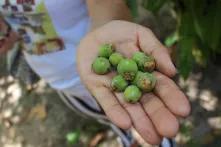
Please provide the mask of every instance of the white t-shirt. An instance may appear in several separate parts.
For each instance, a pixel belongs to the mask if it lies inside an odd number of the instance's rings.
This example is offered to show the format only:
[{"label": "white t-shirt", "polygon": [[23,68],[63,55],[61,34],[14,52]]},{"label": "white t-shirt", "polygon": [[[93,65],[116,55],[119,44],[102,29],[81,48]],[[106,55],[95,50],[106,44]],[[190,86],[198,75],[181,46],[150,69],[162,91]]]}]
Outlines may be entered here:
[{"label": "white t-shirt", "polygon": [[24,42],[23,44],[25,56],[28,62],[35,72],[47,82],[52,87],[59,90],[67,89],[79,82],[79,77],[76,70],[76,49],[80,40],[83,38],[88,31],[90,26],[90,23],[85,2],[85,0],[5,0],[0,0],[0,10],[6,18],[6,19],[13,28],[22,34]]},{"label": "white t-shirt", "polygon": [[45,0],[45,4],[47,8],[50,17],[53,23],[55,29],[59,37],[64,41],[65,49],[61,51],[58,51],[51,53],[39,56],[26,54],[26,58],[28,62],[34,70],[54,88],[60,90],[66,89],[71,87],[79,83],[79,77],[76,70],[76,48],[79,42],[85,35],[89,29],[89,20],[86,7],[84,0]]},{"label": "white t-shirt", "polygon": [[80,41],[90,29],[90,20],[88,16],[87,8],[84,0],[0,0],[0,11],[3,15],[8,23],[12,26],[12,28],[18,31],[22,37],[22,42],[21,44],[24,49],[25,58],[34,71],[42,78],[53,88],[64,92],[70,95],[76,96],[83,99],[93,107],[98,109],[98,106],[96,102],[81,82],[76,69],[76,50]]}]

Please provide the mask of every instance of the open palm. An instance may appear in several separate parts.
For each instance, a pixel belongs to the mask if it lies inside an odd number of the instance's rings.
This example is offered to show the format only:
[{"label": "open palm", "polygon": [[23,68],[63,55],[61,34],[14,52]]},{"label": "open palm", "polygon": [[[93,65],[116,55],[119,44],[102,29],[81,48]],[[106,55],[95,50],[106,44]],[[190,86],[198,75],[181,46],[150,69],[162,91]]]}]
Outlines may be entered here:
[{"label": "open palm", "polygon": [[[148,142],[152,144],[159,144],[163,136],[164,137],[171,137],[175,136],[178,130],[179,126],[177,119],[179,116],[183,117],[189,114],[190,110],[189,102],[182,92],[170,78],[176,74],[176,70],[170,58],[166,48],[158,41],[150,30],[139,25],[133,23],[122,21],[113,21],[88,34],[81,42],[78,49],[77,61],[79,73],[82,81],[86,86],[90,92],[96,99],[105,112],[108,117],[114,124],[123,129],[127,129],[133,126],[142,137]],[[152,55],[156,59],[157,69],[155,73],[157,80],[156,86],[153,93],[144,94],[138,103],[132,104],[125,102],[121,93],[115,93],[110,90],[111,80],[115,73],[110,73],[106,75],[96,75],[91,69],[91,64],[98,54],[98,49],[100,45],[106,43],[110,43],[114,45],[117,51],[130,58],[135,51],[141,50],[146,53]]]}]

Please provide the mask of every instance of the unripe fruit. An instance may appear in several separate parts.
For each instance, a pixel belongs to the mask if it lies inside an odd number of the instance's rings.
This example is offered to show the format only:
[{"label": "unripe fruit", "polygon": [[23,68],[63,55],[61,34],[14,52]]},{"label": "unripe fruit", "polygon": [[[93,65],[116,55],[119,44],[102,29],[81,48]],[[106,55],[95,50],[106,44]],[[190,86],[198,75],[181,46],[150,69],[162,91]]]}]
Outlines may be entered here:
[{"label": "unripe fruit", "polygon": [[99,49],[99,56],[102,57],[109,58],[114,51],[113,48],[114,47],[110,44],[106,44],[102,45]]},{"label": "unripe fruit", "polygon": [[143,69],[144,67],[143,71],[152,72],[153,72],[156,67],[156,63],[154,57],[150,56],[148,56],[143,60],[145,60],[143,64]]},{"label": "unripe fruit", "polygon": [[99,57],[95,59],[92,65],[92,68],[95,73],[102,75],[102,74],[106,74],[110,70],[111,66],[108,59],[101,57]]},{"label": "unripe fruit", "polygon": [[154,58],[152,56],[148,56],[146,55],[142,52],[138,51],[139,52],[134,53],[133,58],[132,58],[137,64],[140,70],[144,71],[151,72],[155,69],[156,65]]},{"label": "unripe fruit", "polygon": [[124,91],[128,85],[128,82],[120,75],[115,76],[112,80],[111,84],[111,88],[115,91],[120,92]]},{"label": "unripe fruit", "polygon": [[133,81],[132,82],[133,85],[136,85],[138,80],[142,77],[144,73],[140,71],[139,70],[136,74],[136,75]]},{"label": "unripe fruit", "polygon": [[118,73],[122,75],[125,80],[127,80],[131,81],[135,78],[136,72],[137,74],[138,68],[136,62],[130,59],[124,59],[122,60],[121,60],[117,67],[117,69]]},{"label": "unripe fruit", "polygon": [[133,84],[134,84],[144,92],[151,92],[154,88],[156,83],[156,79],[154,75],[150,73],[148,73],[138,72],[133,82]]},{"label": "unripe fruit", "polygon": [[125,101],[129,102],[134,103],[138,101],[140,100],[138,99],[140,99],[142,94],[138,87],[137,87],[133,85],[129,86],[128,86],[124,92],[124,97]]},{"label": "unripe fruit", "polygon": [[139,62],[140,60],[146,56],[143,52],[138,51],[134,53],[132,58],[135,62]]},{"label": "unripe fruit", "polygon": [[149,77],[151,80],[152,90],[155,88],[157,80],[155,76],[151,73],[146,73]]},{"label": "unripe fruit", "polygon": [[109,58],[110,63],[115,67],[117,67],[117,66],[122,59],[124,59],[124,57],[119,53],[113,53]]}]

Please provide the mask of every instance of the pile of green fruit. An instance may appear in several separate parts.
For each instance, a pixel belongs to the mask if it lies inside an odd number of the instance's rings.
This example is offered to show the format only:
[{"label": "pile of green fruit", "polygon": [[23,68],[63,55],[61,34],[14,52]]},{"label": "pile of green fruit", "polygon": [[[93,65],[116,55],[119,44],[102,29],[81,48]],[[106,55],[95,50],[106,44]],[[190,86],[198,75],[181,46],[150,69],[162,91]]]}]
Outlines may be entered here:
[{"label": "pile of green fruit", "polygon": [[156,66],[156,64],[154,58],[140,51],[135,52],[133,55],[132,59],[125,58],[122,54],[116,52],[111,44],[103,44],[99,49],[99,53],[98,57],[94,60],[92,66],[92,70],[97,74],[102,75],[106,74],[112,70],[116,70],[118,74],[112,79],[111,86],[112,90],[118,92],[124,92],[124,99],[128,102],[134,103],[138,101],[141,97],[143,92],[144,93],[151,92],[154,88],[156,83],[156,79],[155,76],[150,72],[153,72]]}]

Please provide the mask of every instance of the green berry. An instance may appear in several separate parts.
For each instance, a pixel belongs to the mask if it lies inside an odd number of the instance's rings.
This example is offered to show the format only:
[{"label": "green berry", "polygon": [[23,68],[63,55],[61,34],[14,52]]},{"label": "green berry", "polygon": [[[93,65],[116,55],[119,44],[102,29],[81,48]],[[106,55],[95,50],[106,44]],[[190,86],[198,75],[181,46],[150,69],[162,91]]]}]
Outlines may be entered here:
[{"label": "green berry", "polygon": [[152,56],[148,56],[143,60],[145,60],[143,64],[143,68],[144,70],[142,71],[153,72],[156,67],[156,63],[154,58]]},{"label": "green berry", "polygon": [[114,91],[116,91],[121,92],[125,90],[128,85],[128,82],[120,75],[115,76],[112,80],[111,85],[111,86]]},{"label": "green berry", "polygon": [[145,72],[145,71],[150,72],[151,72],[155,69],[156,65],[155,60],[152,56],[148,56],[146,55],[142,52],[139,51],[135,53],[134,54],[132,59],[137,63],[139,69]]},{"label": "green berry", "polygon": [[145,92],[149,92],[153,90],[155,86],[156,82],[156,79],[154,75],[150,73],[148,73],[138,72],[133,82],[133,84],[134,84],[143,91]]},{"label": "green berry", "polygon": [[122,60],[121,60],[117,67],[117,69],[118,73],[122,75],[125,80],[127,80],[131,81],[135,78],[136,72],[137,74],[138,68],[136,62],[130,59],[124,59]]},{"label": "green berry", "polygon": [[102,45],[99,49],[99,56],[102,57],[109,58],[114,51],[113,48],[114,47],[110,44],[106,44]]},{"label": "green berry", "polygon": [[122,59],[124,59],[124,57],[119,53],[113,53],[109,58],[110,63],[115,67],[117,67],[117,66]]},{"label": "green berry", "polygon": [[138,51],[134,53],[132,59],[136,62],[138,63],[140,60],[146,56],[143,52]]},{"label": "green berry", "polygon": [[138,71],[133,81],[132,82],[133,85],[136,85],[138,80],[142,77],[144,73],[140,71]]},{"label": "green berry", "polygon": [[92,65],[92,68],[94,72],[101,75],[105,74],[110,71],[111,66],[108,59],[101,57],[99,57],[95,59]]},{"label": "green berry", "polygon": [[146,73],[148,77],[149,75],[150,81],[151,79],[152,90],[155,88],[157,80],[155,76],[151,73]]},{"label": "green berry", "polygon": [[138,99],[140,99],[142,94],[138,87],[137,87],[133,85],[129,86],[128,86],[124,92],[124,99],[128,102],[134,103],[138,101],[140,100]]}]

